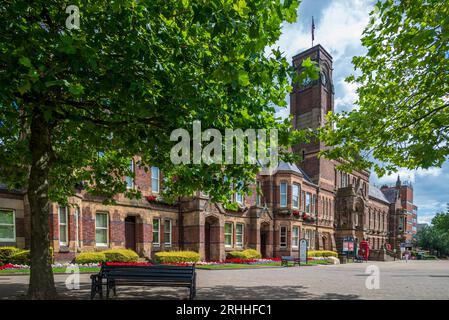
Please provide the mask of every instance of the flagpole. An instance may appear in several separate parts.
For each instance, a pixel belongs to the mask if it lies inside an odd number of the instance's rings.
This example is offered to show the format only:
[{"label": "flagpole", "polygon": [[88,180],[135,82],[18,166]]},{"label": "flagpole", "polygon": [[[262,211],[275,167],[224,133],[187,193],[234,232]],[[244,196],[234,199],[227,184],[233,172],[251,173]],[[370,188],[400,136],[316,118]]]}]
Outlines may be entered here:
[{"label": "flagpole", "polygon": [[315,29],[314,18],[312,15],[312,24],[311,28],[312,44],[312,48],[314,44],[314,33]]}]

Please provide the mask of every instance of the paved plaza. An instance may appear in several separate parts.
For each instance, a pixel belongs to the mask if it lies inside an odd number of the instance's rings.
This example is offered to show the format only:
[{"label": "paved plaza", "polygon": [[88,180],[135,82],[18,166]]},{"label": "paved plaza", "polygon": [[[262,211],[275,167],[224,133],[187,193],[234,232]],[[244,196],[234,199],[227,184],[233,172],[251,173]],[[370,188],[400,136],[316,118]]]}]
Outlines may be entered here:
[{"label": "paved plaza", "polygon": [[[197,270],[197,284],[198,288],[196,299],[218,299],[222,300],[231,299],[405,299],[449,299],[449,261],[397,261],[395,262],[368,262],[370,263],[318,266],[236,270]],[[186,299],[188,295],[188,289],[134,287],[117,287],[118,296],[113,299]],[[26,291],[29,277],[24,275],[0,275],[0,299],[21,299]],[[90,281],[89,274],[82,274],[80,290],[67,290],[65,286],[66,275],[58,274],[55,278],[61,298],[68,299],[89,299],[90,287]],[[375,265],[379,267],[380,275],[380,288],[370,290],[366,288],[365,283],[367,279],[366,268],[370,265]]]}]

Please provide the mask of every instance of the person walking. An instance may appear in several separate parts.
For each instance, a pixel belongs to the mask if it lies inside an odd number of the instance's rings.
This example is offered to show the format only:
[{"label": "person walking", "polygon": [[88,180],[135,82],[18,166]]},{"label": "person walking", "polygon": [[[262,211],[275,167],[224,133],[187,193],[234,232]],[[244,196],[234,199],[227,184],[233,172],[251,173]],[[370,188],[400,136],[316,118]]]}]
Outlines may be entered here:
[{"label": "person walking", "polygon": [[404,255],[406,262],[408,262],[410,255],[410,253],[407,249],[404,253]]}]

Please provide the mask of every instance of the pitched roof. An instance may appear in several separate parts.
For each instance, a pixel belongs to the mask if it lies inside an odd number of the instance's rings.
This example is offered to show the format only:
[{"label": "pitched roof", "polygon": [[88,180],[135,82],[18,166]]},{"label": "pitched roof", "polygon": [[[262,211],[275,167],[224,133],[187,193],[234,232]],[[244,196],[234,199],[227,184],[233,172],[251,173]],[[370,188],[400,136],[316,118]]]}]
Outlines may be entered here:
[{"label": "pitched roof", "polygon": [[302,173],[300,169],[294,164],[283,162],[281,161],[275,171],[275,173],[282,171],[283,172],[293,172],[302,175]]},{"label": "pitched roof", "polygon": [[299,167],[295,164],[288,163],[280,161],[279,164],[274,173],[281,172],[291,172],[296,173],[300,175],[308,182],[313,184],[312,180],[310,178],[305,172],[304,170]]},{"label": "pitched roof", "polygon": [[390,203],[391,202],[387,199],[382,191],[376,187],[374,185],[370,184],[369,189],[369,196],[378,200],[388,203]]},{"label": "pitched roof", "polygon": [[398,190],[394,188],[387,188],[389,189],[385,189],[382,191],[384,195],[388,200],[391,203],[397,202],[396,201],[398,193]]}]

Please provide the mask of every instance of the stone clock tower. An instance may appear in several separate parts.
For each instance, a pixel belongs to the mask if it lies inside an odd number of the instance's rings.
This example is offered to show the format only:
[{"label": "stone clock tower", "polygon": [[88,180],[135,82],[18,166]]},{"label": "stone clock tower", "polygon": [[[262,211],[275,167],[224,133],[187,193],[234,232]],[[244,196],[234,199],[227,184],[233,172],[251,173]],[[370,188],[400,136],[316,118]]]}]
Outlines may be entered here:
[{"label": "stone clock tower", "polygon": [[[293,66],[296,68],[297,72],[301,72],[303,59],[309,58],[320,66],[320,75],[318,80],[308,81],[302,85],[296,85],[290,97],[290,111],[293,118],[293,129],[317,128],[324,124],[326,114],[330,111],[334,111],[334,88],[332,80],[332,57],[321,45],[317,45],[293,57]],[[304,158],[299,165],[308,175],[314,183],[326,190],[333,191],[335,184],[335,174],[334,165],[332,161],[322,158],[318,158],[318,152],[326,147],[320,140],[315,140],[308,143],[301,143],[292,149]]]}]

